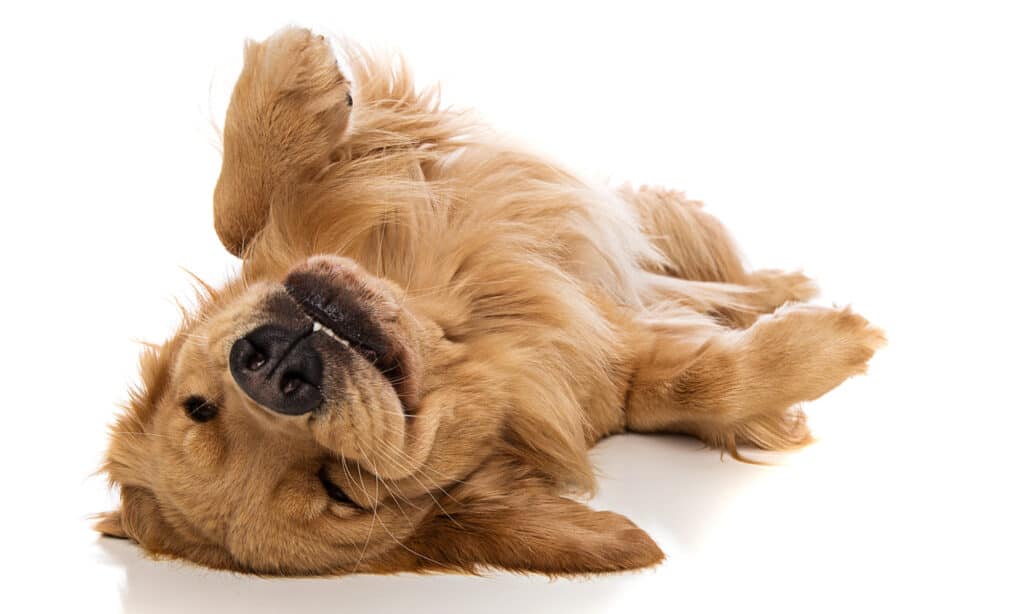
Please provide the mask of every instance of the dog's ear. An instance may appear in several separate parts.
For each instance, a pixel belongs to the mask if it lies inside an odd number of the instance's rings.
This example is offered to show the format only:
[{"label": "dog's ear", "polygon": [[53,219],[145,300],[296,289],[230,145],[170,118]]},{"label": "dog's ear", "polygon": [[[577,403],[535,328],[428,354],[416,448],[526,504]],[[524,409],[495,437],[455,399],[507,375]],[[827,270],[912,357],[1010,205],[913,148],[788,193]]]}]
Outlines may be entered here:
[{"label": "dog's ear", "polygon": [[606,511],[596,511],[585,505],[559,495],[553,485],[541,478],[505,467],[488,467],[478,473],[439,502],[445,509],[424,525],[388,560],[380,561],[380,571],[419,570],[456,570],[473,572],[482,567],[496,567],[517,571],[537,572],[554,575],[622,571],[655,565],[664,558],[662,551],[646,532],[621,515]]},{"label": "dog's ear", "polygon": [[120,510],[98,514],[93,526],[95,530],[106,536],[124,539],[130,539],[142,546],[149,554],[157,556],[171,556],[184,559],[213,568],[239,571],[237,563],[221,548],[204,544],[183,542],[163,517],[160,511],[156,497],[150,490],[135,486],[121,486],[121,505]]},{"label": "dog's ear", "polygon": [[106,536],[122,539],[129,539],[129,535],[125,532],[122,521],[122,514],[121,510],[101,513],[96,515],[93,527],[96,531]]}]

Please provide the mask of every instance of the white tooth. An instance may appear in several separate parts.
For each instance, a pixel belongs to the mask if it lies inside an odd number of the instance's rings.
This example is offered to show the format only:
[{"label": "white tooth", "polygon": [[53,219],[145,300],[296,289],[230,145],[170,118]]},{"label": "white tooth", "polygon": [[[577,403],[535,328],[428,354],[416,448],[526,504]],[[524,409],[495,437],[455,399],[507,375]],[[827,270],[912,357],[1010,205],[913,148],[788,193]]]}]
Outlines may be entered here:
[{"label": "white tooth", "polygon": [[350,347],[350,343],[345,339],[342,338],[335,334],[333,330],[323,325],[320,321],[313,320],[313,333],[321,331],[325,334],[347,347]]}]

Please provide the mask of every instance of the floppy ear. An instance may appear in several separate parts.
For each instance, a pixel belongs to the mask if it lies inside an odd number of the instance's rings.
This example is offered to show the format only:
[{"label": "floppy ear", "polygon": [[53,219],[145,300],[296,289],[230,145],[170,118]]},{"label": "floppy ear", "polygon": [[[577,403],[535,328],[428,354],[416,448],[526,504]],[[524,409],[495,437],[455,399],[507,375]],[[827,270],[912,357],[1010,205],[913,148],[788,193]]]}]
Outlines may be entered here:
[{"label": "floppy ear", "polygon": [[130,539],[137,543],[151,556],[170,556],[184,559],[216,569],[228,569],[240,571],[237,563],[221,548],[201,543],[183,541],[161,515],[156,498],[151,491],[138,486],[121,486],[122,503],[120,509],[116,511],[97,514],[94,529],[106,536],[124,539]]},{"label": "floppy ear", "polygon": [[578,502],[559,496],[553,485],[538,477],[514,476],[488,468],[488,475],[475,474],[469,482],[451,492],[451,496],[440,501],[446,510],[421,527],[399,552],[393,552],[391,560],[383,563],[384,571],[413,570],[455,570],[473,572],[482,567],[498,567],[510,570],[552,574],[582,574],[636,569],[655,565],[665,558],[661,550],[648,534],[621,515],[606,511],[596,511]]},{"label": "floppy ear", "polygon": [[96,531],[106,536],[122,539],[130,539],[123,527],[122,520],[122,512],[119,510],[115,511],[101,513],[96,515],[96,522],[92,525]]}]

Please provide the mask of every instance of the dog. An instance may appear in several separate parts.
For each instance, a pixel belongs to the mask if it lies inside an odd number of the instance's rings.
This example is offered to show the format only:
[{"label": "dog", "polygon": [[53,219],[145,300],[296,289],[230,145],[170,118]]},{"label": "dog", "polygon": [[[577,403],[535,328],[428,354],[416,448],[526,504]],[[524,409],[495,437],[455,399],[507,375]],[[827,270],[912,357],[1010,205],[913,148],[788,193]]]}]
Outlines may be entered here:
[{"label": "dog", "polygon": [[114,426],[102,469],[120,492],[120,509],[99,515],[95,528],[103,534],[135,540],[147,553],[237,572],[278,575],[506,570],[562,575],[632,570],[658,564],[664,554],[646,533],[620,514],[592,509],[579,501],[596,487],[587,449],[606,436],[624,432],[687,434],[744,461],[743,446],[779,451],[801,447],[812,440],[798,403],[813,400],[864,369],[885,335],[851,310],[808,305],[816,286],[801,273],[746,269],[724,227],[697,203],[670,189],[597,186],[506,142],[462,113],[440,108],[435,90],[418,91],[404,63],[346,44],[342,51],[344,74],[329,40],[303,29],[286,28],[260,43],[248,43],[223,127],[223,165],[214,193],[214,226],[227,251],[243,260],[239,276],[216,289],[197,280],[198,303],[168,342],[146,348],[141,358],[141,380]]}]

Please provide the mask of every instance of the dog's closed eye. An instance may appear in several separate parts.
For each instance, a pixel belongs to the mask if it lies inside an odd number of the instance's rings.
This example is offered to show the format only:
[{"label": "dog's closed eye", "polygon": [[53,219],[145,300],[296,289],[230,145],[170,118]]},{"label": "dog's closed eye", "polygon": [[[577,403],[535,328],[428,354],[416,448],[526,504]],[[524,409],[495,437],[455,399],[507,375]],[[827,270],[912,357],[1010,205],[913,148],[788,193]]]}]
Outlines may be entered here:
[{"label": "dog's closed eye", "polygon": [[206,422],[215,418],[218,412],[218,407],[203,396],[193,395],[185,399],[182,404],[188,417],[197,422]]},{"label": "dog's closed eye", "polygon": [[326,492],[330,498],[336,502],[357,508],[359,507],[345,492],[342,488],[330,480],[326,466],[322,466],[318,472],[318,477]]}]

